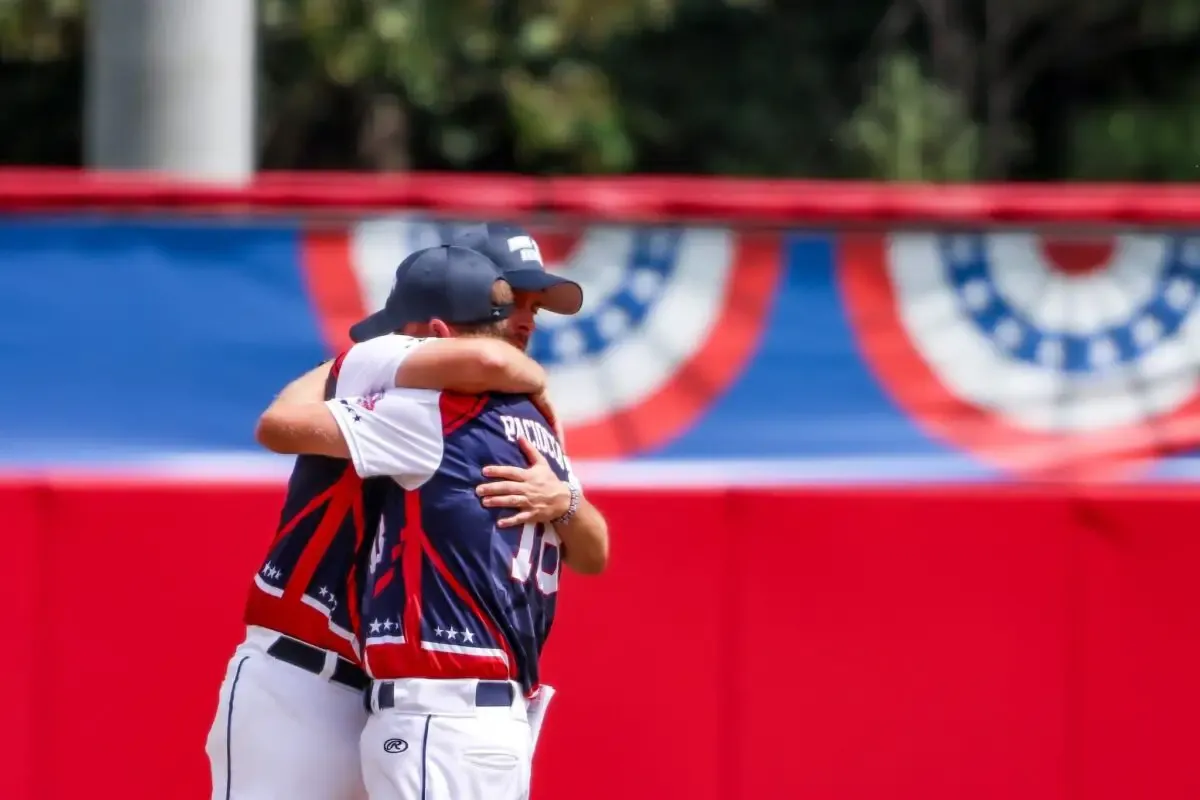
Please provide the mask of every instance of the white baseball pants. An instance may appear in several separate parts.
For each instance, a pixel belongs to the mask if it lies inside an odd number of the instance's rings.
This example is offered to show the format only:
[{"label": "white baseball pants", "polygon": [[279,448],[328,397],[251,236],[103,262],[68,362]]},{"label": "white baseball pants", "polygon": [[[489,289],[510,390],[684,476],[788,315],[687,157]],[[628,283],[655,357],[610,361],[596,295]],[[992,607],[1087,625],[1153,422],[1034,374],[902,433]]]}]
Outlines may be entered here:
[{"label": "white baseball pants", "polygon": [[366,793],[362,780],[359,741],[366,719],[362,693],[269,656],[265,651],[280,635],[262,628],[249,628],[246,640],[236,649],[220,691],[217,711],[206,745],[212,776],[212,800],[364,800]]},{"label": "white baseball pants", "polygon": [[[372,712],[361,735],[362,771],[370,800],[525,800],[529,797],[532,756],[544,706],[553,692],[545,693],[540,701],[526,701],[517,685],[467,679],[459,680],[407,679],[374,683],[371,693]],[[381,684],[391,684],[381,705]]]}]

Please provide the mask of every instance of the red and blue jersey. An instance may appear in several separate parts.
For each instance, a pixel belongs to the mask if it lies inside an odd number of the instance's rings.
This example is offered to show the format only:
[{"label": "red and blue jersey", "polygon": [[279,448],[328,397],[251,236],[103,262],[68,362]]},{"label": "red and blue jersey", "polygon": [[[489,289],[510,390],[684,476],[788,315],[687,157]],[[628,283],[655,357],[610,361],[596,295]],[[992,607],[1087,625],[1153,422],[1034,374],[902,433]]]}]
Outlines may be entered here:
[{"label": "red and blue jersey", "polygon": [[[251,584],[244,617],[245,624],[274,630],[357,662],[359,652],[361,578],[392,482],[383,479],[363,480],[347,460],[305,455],[297,458],[289,482],[278,526],[266,556]],[[326,387],[327,398],[378,391],[391,386],[400,363],[420,342],[409,337],[389,336],[358,346],[334,360]]]},{"label": "red and blue jersey", "polygon": [[574,482],[566,454],[540,411],[524,396],[498,394],[469,396],[399,389],[367,400],[330,402],[361,476],[391,475],[394,481],[384,501],[382,522],[368,561],[361,607],[365,667],[374,678],[476,678],[518,681],[530,693],[539,686],[539,658],[553,623],[562,561],[562,545],[552,525],[500,528],[496,522],[513,511],[485,508],[476,494],[484,465],[528,465],[517,441],[523,437],[542,453],[559,478]]}]

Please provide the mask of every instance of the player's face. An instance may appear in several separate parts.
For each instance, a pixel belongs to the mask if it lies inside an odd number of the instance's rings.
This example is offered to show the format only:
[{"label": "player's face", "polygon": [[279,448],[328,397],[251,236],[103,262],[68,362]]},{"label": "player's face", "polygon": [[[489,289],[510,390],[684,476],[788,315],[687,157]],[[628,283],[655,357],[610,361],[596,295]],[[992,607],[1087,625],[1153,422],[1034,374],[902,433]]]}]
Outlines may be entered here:
[{"label": "player's face", "polygon": [[514,291],[515,299],[514,308],[507,320],[507,336],[510,342],[520,349],[525,350],[536,327],[535,317],[541,307],[541,292]]}]

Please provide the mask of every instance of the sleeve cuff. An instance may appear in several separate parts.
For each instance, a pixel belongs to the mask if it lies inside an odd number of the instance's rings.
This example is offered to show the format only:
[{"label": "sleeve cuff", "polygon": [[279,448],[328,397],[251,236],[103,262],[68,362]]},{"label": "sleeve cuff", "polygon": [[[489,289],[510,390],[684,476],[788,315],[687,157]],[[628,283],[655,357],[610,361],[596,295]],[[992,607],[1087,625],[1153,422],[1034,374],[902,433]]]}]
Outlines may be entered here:
[{"label": "sleeve cuff", "polygon": [[354,417],[356,413],[348,401],[344,399],[334,399],[325,402],[336,423],[349,450],[350,460],[354,467],[357,474],[361,477],[371,477],[367,474],[368,466],[364,460],[357,438],[357,432],[353,430]]}]

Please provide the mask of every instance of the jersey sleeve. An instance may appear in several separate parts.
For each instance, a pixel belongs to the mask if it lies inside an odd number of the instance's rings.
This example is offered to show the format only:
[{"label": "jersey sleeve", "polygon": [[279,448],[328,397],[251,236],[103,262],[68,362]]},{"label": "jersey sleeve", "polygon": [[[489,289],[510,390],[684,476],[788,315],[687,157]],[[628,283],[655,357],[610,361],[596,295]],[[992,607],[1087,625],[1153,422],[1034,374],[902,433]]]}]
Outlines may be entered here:
[{"label": "jersey sleeve", "polygon": [[348,397],[366,395],[391,389],[395,386],[395,374],[406,359],[429,340],[402,335],[385,335],[354,345],[346,354],[341,365],[334,392],[335,397]]},{"label": "jersey sleeve", "polygon": [[429,479],[438,468],[442,460],[444,444],[441,413],[439,404],[440,392],[427,390],[395,389],[387,392],[352,398],[339,398],[326,402],[346,442],[357,474],[362,477],[390,476],[406,489],[417,488]]}]

